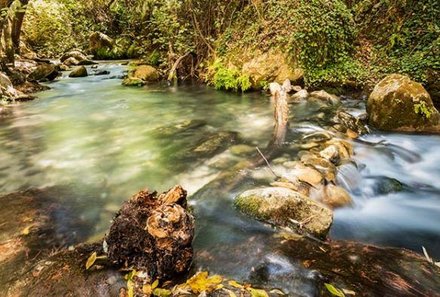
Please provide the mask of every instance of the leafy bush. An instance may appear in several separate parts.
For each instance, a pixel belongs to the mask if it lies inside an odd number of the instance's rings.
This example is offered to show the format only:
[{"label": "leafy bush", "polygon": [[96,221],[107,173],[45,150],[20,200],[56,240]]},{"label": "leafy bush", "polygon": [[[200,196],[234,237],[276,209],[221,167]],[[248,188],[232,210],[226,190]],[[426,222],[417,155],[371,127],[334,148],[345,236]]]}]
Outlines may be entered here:
[{"label": "leafy bush", "polygon": [[23,27],[26,41],[35,49],[49,56],[62,53],[73,47],[77,46],[76,40],[72,37],[74,36],[71,24],[71,20],[66,7],[64,4],[54,1],[31,1],[29,2]]},{"label": "leafy bush", "polygon": [[240,91],[244,92],[250,89],[252,85],[249,76],[241,74],[240,71],[226,67],[222,64],[220,60],[216,60],[211,68],[214,74],[213,77],[213,81],[214,87],[218,90],[227,90]]}]

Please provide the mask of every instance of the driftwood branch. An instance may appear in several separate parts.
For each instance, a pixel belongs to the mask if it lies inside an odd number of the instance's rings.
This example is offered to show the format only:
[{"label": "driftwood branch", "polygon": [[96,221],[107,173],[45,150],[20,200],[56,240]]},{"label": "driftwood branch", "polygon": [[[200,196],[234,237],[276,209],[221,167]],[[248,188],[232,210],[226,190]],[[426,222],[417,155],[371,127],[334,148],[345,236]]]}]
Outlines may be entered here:
[{"label": "driftwood branch", "polygon": [[186,54],[179,57],[174,63],[169,73],[168,77],[167,79],[169,83],[177,78],[176,73],[177,69],[184,58],[185,59],[189,54],[190,53],[186,53]]}]

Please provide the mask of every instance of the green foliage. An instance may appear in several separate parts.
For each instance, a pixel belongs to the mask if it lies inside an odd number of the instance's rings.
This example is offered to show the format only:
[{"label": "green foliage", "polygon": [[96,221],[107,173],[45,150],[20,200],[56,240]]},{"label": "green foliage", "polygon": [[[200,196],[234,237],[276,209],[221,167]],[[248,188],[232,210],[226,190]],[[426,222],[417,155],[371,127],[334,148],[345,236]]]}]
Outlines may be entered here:
[{"label": "green foliage", "polygon": [[222,90],[220,89],[227,90],[240,91],[244,92],[250,89],[252,85],[250,81],[250,78],[246,75],[241,74],[237,69],[233,69],[226,67],[222,64],[220,60],[216,60],[210,70],[214,73],[213,77],[213,81],[214,87],[218,90]]},{"label": "green foliage", "polygon": [[427,106],[425,101],[423,101],[414,105],[414,112],[421,115],[427,119],[429,119],[431,116],[435,111],[434,109]]},{"label": "green foliage", "polygon": [[374,54],[370,63],[380,68],[381,72],[394,72],[407,74],[416,80],[423,83],[427,83],[427,71],[433,69],[440,70],[440,7],[437,0],[427,0],[423,1],[413,0],[371,0],[369,1],[357,1],[353,8],[358,27],[363,36],[371,40],[374,46]]},{"label": "green foliage", "polygon": [[62,53],[76,46],[76,42],[72,36],[74,35],[69,14],[65,5],[54,1],[31,1],[28,6],[25,21],[23,27],[26,41],[35,49],[49,56],[56,54]]}]

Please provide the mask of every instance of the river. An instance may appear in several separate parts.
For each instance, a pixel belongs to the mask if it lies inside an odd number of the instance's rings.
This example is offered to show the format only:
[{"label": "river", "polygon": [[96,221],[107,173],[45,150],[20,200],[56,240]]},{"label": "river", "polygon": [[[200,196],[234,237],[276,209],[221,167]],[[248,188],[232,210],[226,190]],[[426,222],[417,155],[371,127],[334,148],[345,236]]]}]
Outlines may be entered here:
[{"label": "river", "polygon": [[[110,63],[99,65],[100,69],[109,70],[109,75],[71,79],[65,74],[58,81],[47,84],[53,89],[38,94],[37,100],[11,107],[12,115],[0,120],[0,192],[5,193],[36,187],[63,186],[82,194],[73,201],[81,211],[79,216],[87,222],[88,238],[93,239],[104,235],[115,212],[124,201],[141,189],[146,188],[163,191],[179,183],[192,195],[220,173],[247,156],[232,154],[228,148],[241,142],[253,147],[265,147],[271,138],[273,120],[269,97],[258,93],[236,94],[217,91],[205,86],[186,86],[172,87],[157,85],[140,88],[123,87],[119,78],[127,67]],[[440,171],[439,136],[390,134],[375,131],[354,141],[355,154],[354,163],[342,167],[338,181],[348,189],[355,202],[354,206],[337,210],[330,236],[335,239],[349,239],[386,246],[405,247],[421,253],[422,245],[436,258],[440,258]],[[253,277],[251,272],[262,260],[278,263],[278,270],[300,269],[272,253],[270,243],[273,233],[271,228],[246,218],[235,211],[231,203],[237,192],[208,195],[205,191],[204,197],[189,201],[198,215],[197,224],[195,269],[202,268],[243,280]],[[287,147],[308,132],[322,129],[322,121],[315,121],[319,108],[310,103],[302,103],[291,107],[292,118],[286,143]],[[236,132],[239,136],[226,139],[213,153],[197,154],[192,149],[205,140],[224,132]],[[246,173],[251,177],[244,180],[239,190],[250,189],[270,179],[270,172],[264,167]],[[364,112],[364,104],[353,100],[344,100],[343,104],[354,113]],[[307,286],[307,272],[297,274],[302,285],[296,288],[302,292],[313,291],[313,285]],[[298,151],[286,151],[284,157],[295,158]],[[53,223],[63,225],[63,217]]]}]

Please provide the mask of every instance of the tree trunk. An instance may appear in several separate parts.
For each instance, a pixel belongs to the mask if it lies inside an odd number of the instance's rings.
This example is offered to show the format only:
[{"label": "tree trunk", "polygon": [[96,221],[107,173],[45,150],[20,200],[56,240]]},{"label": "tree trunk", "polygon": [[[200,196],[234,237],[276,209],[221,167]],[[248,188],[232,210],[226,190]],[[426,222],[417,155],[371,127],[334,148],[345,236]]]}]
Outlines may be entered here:
[{"label": "tree trunk", "polygon": [[12,34],[11,32],[12,44],[14,49],[14,53],[16,54],[20,54],[20,43],[21,31],[25,15],[26,7],[27,3],[28,4],[29,0],[20,0],[21,6],[15,14],[15,17],[12,23]]}]

